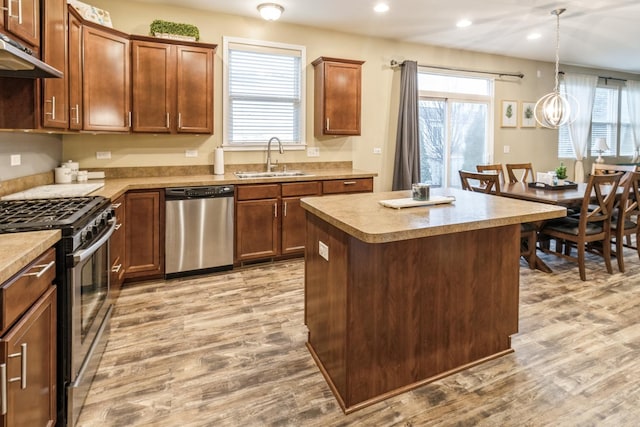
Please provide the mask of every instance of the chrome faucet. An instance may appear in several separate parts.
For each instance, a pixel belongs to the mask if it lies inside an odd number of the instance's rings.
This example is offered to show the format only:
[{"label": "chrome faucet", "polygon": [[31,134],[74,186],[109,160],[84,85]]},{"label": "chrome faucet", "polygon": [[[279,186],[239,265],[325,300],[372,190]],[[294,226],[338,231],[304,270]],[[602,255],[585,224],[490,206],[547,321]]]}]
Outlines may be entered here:
[{"label": "chrome faucet", "polygon": [[274,140],[278,142],[279,148],[279,152],[280,154],[284,154],[283,146],[279,138],[277,137],[273,137],[268,141],[267,150],[266,171],[268,172],[272,172],[273,167],[271,163],[271,144]]}]

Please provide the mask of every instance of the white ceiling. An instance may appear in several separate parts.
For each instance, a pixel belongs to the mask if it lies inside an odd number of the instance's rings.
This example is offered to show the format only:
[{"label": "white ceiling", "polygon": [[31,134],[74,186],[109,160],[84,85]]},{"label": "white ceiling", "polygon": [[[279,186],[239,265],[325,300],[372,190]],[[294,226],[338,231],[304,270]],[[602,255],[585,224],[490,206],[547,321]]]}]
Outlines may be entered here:
[{"label": "white ceiling", "polygon": [[[564,63],[640,74],[640,0],[567,0],[563,2],[542,0],[384,0],[390,7],[389,12],[380,16],[371,10],[378,0],[138,0],[149,3],[160,3],[258,18],[257,5],[264,2],[274,1],[286,8],[279,21],[411,42],[429,44],[553,62],[555,56],[556,18],[549,12],[560,7],[568,9],[560,17],[560,62]],[[461,17],[473,21],[473,25],[463,29],[456,28],[455,24]],[[526,37],[531,32],[540,32],[541,38],[529,42]]]}]

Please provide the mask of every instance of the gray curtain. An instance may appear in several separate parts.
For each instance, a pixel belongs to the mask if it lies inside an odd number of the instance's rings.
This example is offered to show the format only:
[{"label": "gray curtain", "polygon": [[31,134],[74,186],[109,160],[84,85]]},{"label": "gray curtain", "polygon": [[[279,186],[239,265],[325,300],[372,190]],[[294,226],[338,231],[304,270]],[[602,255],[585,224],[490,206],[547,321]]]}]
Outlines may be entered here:
[{"label": "gray curtain", "polygon": [[404,61],[402,65],[401,77],[400,100],[393,179],[392,190],[404,190],[411,189],[411,184],[420,182],[420,169],[418,111],[418,90],[417,61]]}]

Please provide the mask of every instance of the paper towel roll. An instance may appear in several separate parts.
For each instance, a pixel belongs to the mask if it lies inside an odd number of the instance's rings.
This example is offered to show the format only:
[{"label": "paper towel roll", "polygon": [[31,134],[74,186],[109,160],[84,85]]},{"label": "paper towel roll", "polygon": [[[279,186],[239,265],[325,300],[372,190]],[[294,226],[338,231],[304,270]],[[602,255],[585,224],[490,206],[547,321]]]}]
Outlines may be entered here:
[{"label": "paper towel roll", "polygon": [[219,175],[224,175],[224,153],[223,148],[219,147],[214,150],[214,174]]}]

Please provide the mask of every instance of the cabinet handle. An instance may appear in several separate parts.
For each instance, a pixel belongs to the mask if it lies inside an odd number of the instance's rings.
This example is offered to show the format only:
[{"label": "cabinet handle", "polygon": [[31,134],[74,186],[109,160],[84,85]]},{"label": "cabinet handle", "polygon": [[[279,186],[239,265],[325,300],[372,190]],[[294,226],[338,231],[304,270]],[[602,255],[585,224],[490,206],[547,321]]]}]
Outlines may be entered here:
[{"label": "cabinet handle", "polygon": [[75,109],[76,123],[79,124],[79,108],[78,104],[76,104]]},{"label": "cabinet handle", "polygon": [[114,210],[119,208],[122,204],[123,203],[115,203],[113,204],[112,205],[112,206]]},{"label": "cabinet handle", "polygon": [[166,114],[166,128],[169,129],[170,127],[170,114],[168,111]]},{"label": "cabinet handle", "polygon": [[1,397],[0,410],[0,415],[7,415],[7,373],[6,364],[0,364],[0,383],[1,381],[0,388]]},{"label": "cabinet handle", "polygon": [[283,216],[286,217],[287,215],[287,202],[284,202],[283,209]]},{"label": "cabinet handle", "polygon": [[181,129],[182,128],[181,119],[181,113],[178,113],[178,129]]},{"label": "cabinet handle", "polygon": [[37,272],[34,272],[26,273],[22,276],[36,276],[36,278],[39,278],[48,270],[54,265],[55,265],[55,261],[52,261],[47,264],[42,264],[33,266],[32,269],[40,268],[41,270]]},{"label": "cabinet handle", "polygon": [[47,113],[45,111],[45,115],[49,115],[51,116],[51,120],[55,120],[56,105],[56,101],[55,96],[52,96],[51,100],[45,100],[45,103],[52,103],[51,112]]},{"label": "cabinet handle", "polygon": [[123,264],[117,264],[119,265],[114,265],[111,270],[114,273],[119,273],[120,269],[121,271],[122,265]]},{"label": "cabinet handle", "polygon": [[132,113],[130,110],[128,113],[128,126],[129,128],[132,127]]},{"label": "cabinet handle", "polygon": [[20,25],[23,23],[22,10],[22,0],[18,0],[18,21]]},{"label": "cabinet handle", "polygon": [[20,353],[15,353],[8,355],[8,359],[9,358],[21,357],[21,376],[19,377],[9,379],[8,382],[12,382],[21,381],[21,389],[26,389],[27,385],[27,343],[21,343],[21,349]]},{"label": "cabinet handle", "polygon": [[330,120],[328,117],[326,120],[326,129],[329,130],[330,128]]},{"label": "cabinet handle", "polygon": [[345,185],[354,185],[358,182],[354,181],[346,181],[342,183]]},{"label": "cabinet handle", "polygon": [[116,231],[120,229],[122,227],[122,223],[119,223],[115,225],[115,229]]},{"label": "cabinet handle", "polygon": [[276,219],[278,215],[277,214],[277,203],[274,203],[274,216]]}]

